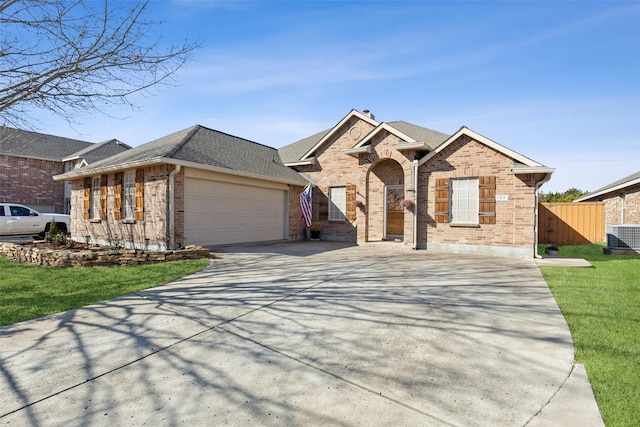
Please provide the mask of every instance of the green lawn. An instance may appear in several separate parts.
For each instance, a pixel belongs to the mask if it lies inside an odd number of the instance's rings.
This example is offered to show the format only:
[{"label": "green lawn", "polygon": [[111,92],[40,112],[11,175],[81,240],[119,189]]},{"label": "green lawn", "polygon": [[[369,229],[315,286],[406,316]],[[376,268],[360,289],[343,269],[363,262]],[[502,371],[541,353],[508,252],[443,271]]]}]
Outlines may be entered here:
[{"label": "green lawn", "polygon": [[576,349],[576,359],[585,365],[600,409],[607,426],[638,426],[640,422],[640,256],[621,256],[603,255],[603,245],[587,245],[583,246],[562,246],[558,256],[583,257],[593,264],[594,268],[541,267],[541,270],[555,298],[569,325]]},{"label": "green lawn", "polygon": [[209,259],[178,261],[160,264],[114,267],[72,268],[47,268],[18,263],[0,256],[0,326],[65,311],[159,285],[198,271],[208,265]]}]

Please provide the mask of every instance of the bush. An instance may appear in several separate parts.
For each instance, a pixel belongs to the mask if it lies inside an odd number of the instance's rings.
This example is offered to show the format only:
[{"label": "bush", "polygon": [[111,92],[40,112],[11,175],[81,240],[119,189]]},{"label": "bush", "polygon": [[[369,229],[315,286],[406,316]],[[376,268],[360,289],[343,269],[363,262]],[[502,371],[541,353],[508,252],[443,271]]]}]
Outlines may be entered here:
[{"label": "bush", "polygon": [[59,229],[55,220],[53,218],[49,224],[49,230],[44,241],[58,245],[63,243],[65,239],[63,233]]}]

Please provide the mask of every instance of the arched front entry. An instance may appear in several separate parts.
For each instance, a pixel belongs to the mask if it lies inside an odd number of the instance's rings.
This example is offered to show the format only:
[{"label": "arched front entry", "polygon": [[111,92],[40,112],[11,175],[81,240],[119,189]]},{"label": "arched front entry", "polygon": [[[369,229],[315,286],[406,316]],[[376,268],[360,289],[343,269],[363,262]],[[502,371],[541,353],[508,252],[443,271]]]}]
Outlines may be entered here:
[{"label": "arched front entry", "polygon": [[369,207],[368,212],[368,241],[393,240],[404,240],[405,218],[405,211],[400,202],[405,196],[405,181],[403,168],[398,162],[392,159],[385,159],[376,163],[369,171],[367,179],[367,197]]}]

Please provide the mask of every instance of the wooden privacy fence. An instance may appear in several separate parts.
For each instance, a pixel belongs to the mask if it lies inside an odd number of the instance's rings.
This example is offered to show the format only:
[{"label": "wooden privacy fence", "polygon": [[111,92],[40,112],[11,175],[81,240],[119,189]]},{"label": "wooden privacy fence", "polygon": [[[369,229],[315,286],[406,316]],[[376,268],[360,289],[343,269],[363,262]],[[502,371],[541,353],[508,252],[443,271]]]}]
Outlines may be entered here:
[{"label": "wooden privacy fence", "polygon": [[593,203],[540,203],[538,215],[538,242],[558,245],[566,245],[585,244],[601,242],[605,240],[604,202],[595,202]]}]

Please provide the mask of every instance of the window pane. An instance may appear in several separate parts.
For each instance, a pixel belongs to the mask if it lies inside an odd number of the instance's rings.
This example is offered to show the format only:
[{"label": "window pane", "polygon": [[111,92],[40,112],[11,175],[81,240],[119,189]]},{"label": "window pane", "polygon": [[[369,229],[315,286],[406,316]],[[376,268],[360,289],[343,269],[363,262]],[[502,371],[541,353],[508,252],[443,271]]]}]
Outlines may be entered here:
[{"label": "window pane", "polygon": [[26,208],[18,206],[12,206],[10,207],[11,215],[14,216],[30,216],[30,210]]},{"label": "window pane", "polygon": [[344,221],[346,213],[346,187],[335,187],[329,189],[329,220],[340,220]]},{"label": "window pane", "polygon": [[133,171],[131,172],[125,172],[124,177],[124,183],[123,187],[124,195],[124,219],[133,219],[135,210],[135,172]]},{"label": "window pane", "polygon": [[91,197],[90,201],[91,205],[90,204],[91,219],[100,219],[100,194],[101,188],[100,184],[101,182],[100,177],[94,177],[92,180]]},{"label": "window pane", "polygon": [[478,224],[478,219],[479,199],[478,182],[478,178],[467,178],[463,179],[455,179],[451,180],[451,223],[467,223]]}]

